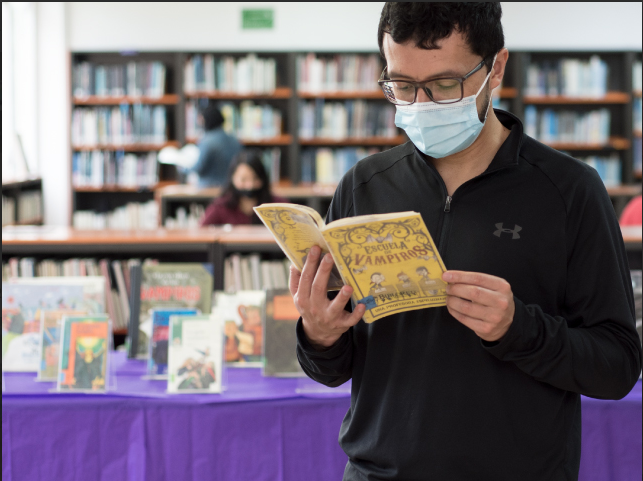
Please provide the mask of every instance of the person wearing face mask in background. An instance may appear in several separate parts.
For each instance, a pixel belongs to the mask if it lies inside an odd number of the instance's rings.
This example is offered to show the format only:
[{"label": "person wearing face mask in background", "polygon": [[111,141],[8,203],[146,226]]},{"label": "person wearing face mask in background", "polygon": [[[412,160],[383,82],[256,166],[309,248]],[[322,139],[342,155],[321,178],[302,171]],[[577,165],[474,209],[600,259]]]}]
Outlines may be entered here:
[{"label": "person wearing face mask in background", "polygon": [[226,182],[221,195],[208,206],[200,222],[200,226],[230,224],[234,225],[251,224],[262,224],[252,208],[263,203],[289,202],[285,199],[271,194],[269,180],[261,159],[261,152],[257,150],[242,150],[233,160],[229,168]]},{"label": "person wearing face mask in background", "polygon": [[396,106],[396,125],[405,130],[411,142],[360,160],[341,180],[333,198],[325,223],[352,216],[410,211],[420,212],[449,270],[444,274],[448,306],[402,312],[370,324],[361,321],[366,305],[352,306],[350,286],[328,295],[326,287],[334,261],[329,254],[321,258],[317,247],[310,250],[302,272],[291,267],[290,290],[301,317],[297,324],[297,355],[304,372],[318,382],[334,388],[352,378],[351,404],[340,429],[339,442],[348,457],[344,481],[419,480],[569,481],[578,479],[581,447],[581,394],[602,399],[621,399],[635,386],[641,367],[641,347],[635,326],[632,286],[621,232],[606,189],[594,169],[525,135],[521,121],[510,113],[490,108],[492,90],[500,86],[509,55],[504,45],[500,2],[385,3],[378,28],[378,41],[386,66],[379,83],[387,99]]}]

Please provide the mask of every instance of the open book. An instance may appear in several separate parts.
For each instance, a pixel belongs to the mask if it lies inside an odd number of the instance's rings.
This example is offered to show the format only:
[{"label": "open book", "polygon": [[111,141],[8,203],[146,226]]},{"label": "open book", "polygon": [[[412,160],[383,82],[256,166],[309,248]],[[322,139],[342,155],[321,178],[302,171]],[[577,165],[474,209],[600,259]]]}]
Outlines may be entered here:
[{"label": "open book", "polygon": [[261,205],[253,209],[272,233],[280,247],[297,269],[301,271],[310,248],[315,245],[321,246],[322,253],[332,253],[336,266],[331,273],[328,290],[339,290],[345,283],[353,288],[352,301],[365,304],[367,309],[363,319],[369,323],[391,314],[412,310],[446,305],[446,284],[441,278],[446,269],[420,213],[408,212],[359,216],[341,219],[325,225],[319,214],[312,208],[294,204],[275,203]]}]

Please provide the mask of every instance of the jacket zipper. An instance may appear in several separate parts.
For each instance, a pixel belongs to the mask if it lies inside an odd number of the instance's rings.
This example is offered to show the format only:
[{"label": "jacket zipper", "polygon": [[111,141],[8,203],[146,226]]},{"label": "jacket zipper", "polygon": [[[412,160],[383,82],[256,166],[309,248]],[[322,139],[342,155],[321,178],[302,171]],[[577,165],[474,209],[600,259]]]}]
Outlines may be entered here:
[{"label": "jacket zipper", "polygon": [[[450,215],[451,209],[451,204],[453,200],[452,196],[447,195],[443,211],[444,212],[440,232],[438,243],[438,250],[441,256],[444,260],[446,253],[446,240],[450,225],[452,216]],[[446,192],[446,186],[445,189]]]}]

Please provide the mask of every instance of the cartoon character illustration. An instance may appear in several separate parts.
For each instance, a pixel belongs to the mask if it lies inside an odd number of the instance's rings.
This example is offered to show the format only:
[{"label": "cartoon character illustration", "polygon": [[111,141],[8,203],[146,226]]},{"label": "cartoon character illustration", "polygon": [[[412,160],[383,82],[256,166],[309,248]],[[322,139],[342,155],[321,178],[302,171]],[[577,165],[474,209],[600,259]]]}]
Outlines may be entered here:
[{"label": "cartoon character illustration", "polygon": [[409,276],[405,272],[400,272],[397,276],[400,283],[397,283],[396,286],[400,294],[408,296],[416,295],[420,292],[417,283],[413,282]]},{"label": "cartoon character illustration", "polygon": [[426,294],[431,295],[437,295],[446,288],[446,284],[440,279],[436,279],[429,277],[429,272],[427,268],[423,266],[421,266],[416,269],[416,274],[420,276],[419,284],[422,289]]},{"label": "cartoon character illustration", "polygon": [[239,351],[239,340],[236,338],[239,331],[239,327],[234,320],[228,320],[224,322],[225,345],[225,362],[237,362],[242,360],[241,354]]},{"label": "cartoon character illustration", "polygon": [[237,335],[239,339],[239,351],[246,361],[260,361],[263,341],[263,330],[261,314],[261,309],[257,306],[247,305],[249,306],[242,305],[238,307],[238,312],[242,320],[242,333],[247,335],[241,337]]},{"label": "cartoon character illustration", "polygon": [[[178,387],[179,390],[190,389],[207,389],[212,383],[216,381],[215,368],[213,361],[207,361],[205,357],[195,361],[193,358],[187,358],[179,369],[176,375],[184,377]],[[201,351],[198,351],[201,355],[205,353]],[[209,349],[206,349],[207,353],[209,354]]]},{"label": "cartoon character illustration", "polygon": [[73,387],[81,389],[100,389],[104,387],[105,381],[103,374],[103,364],[105,349],[105,343],[103,339],[92,337],[81,337],[77,339],[76,348],[76,360],[74,368],[74,374]]}]

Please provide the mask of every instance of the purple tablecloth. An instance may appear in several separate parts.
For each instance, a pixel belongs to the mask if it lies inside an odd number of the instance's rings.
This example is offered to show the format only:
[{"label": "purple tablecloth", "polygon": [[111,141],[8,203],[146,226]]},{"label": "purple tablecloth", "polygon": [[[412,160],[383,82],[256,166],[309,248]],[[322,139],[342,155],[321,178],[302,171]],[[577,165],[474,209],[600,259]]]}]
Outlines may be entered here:
[{"label": "purple tablecloth", "polygon": [[[333,390],[304,379],[278,379],[262,377],[259,369],[229,369],[227,391],[220,395],[167,395],[164,381],[143,380],[144,362],[125,359],[122,353],[114,353],[113,362],[117,389],[107,394],[56,394],[48,392],[54,384],[33,382],[34,374],[5,373],[6,388],[2,401],[2,481],[41,480],[71,481],[106,480],[132,481],[273,480],[340,480],[347,459],[337,442],[340,423],[349,405],[349,385]],[[641,381],[623,401],[601,401],[583,398],[583,446],[580,479],[584,481],[641,480]]]}]

